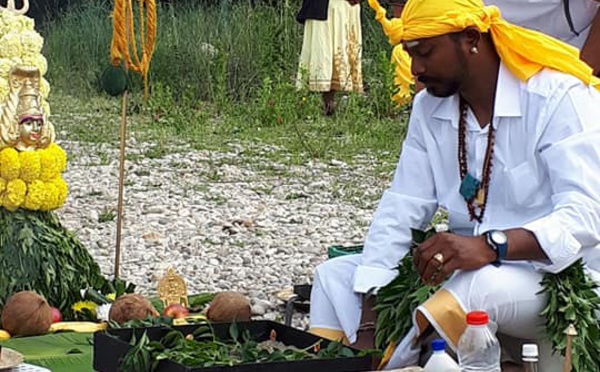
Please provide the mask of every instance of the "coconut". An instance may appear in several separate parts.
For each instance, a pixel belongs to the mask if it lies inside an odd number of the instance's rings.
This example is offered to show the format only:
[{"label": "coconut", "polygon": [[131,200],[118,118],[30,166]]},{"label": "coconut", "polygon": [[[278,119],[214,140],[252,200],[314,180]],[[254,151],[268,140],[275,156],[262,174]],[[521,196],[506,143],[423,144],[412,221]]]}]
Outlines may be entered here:
[{"label": "coconut", "polygon": [[120,324],[132,320],[141,320],[150,317],[158,317],[159,314],[150,302],[150,301],[140,294],[127,294],[117,298],[110,308],[109,315],[109,319]]},{"label": "coconut", "polygon": [[34,292],[28,291],[21,291],[11,296],[2,310],[1,318],[2,328],[12,335],[21,336],[30,336],[46,334],[49,330],[52,323],[52,319],[50,307],[46,300],[41,296]]},{"label": "coconut", "polygon": [[235,292],[222,292],[217,294],[211,302],[206,315],[208,320],[214,322],[218,322],[249,321],[251,317],[251,310],[250,301],[242,294]]}]

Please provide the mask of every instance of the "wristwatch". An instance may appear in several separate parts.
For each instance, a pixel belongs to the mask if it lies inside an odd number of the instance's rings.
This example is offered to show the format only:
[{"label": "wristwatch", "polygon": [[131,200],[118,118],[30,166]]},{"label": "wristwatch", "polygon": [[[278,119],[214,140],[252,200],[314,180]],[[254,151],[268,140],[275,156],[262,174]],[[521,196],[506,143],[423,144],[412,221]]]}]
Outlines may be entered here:
[{"label": "wristwatch", "polygon": [[508,242],[507,235],[503,231],[499,230],[490,230],[485,233],[486,241],[490,247],[496,254],[496,260],[492,264],[498,267],[501,263],[501,260],[505,259],[507,254]]}]

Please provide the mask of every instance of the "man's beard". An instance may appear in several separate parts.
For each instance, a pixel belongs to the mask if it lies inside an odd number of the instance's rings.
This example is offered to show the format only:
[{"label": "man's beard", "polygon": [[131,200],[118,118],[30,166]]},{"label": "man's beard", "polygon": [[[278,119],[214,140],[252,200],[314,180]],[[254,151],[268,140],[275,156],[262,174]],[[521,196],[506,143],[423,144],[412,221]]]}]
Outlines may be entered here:
[{"label": "man's beard", "polygon": [[[418,78],[426,87],[428,93],[436,97],[443,98],[449,97],[459,92],[463,82],[468,78],[468,64],[465,56],[457,46],[455,50],[457,59],[458,68],[455,75],[451,78],[444,80],[426,77],[428,76]],[[430,87],[426,86],[429,81]]]},{"label": "man's beard", "polygon": [[461,85],[459,81],[454,79],[447,81],[437,81],[432,85],[428,86],[424,83],[426,85],[426,89],[428,93],[436,97],[443,98],[449,97],[455,94],[459,91]]}]

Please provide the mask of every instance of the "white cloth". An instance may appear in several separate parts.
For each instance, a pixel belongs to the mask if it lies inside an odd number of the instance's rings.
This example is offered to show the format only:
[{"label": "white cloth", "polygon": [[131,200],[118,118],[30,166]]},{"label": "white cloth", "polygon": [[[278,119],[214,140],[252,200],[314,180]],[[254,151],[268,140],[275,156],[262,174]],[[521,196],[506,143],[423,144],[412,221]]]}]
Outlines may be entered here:
[{"label": "white cloth", "polygon": [[596,14],[598,6],[597,2],[593,0],[569,0],[569,5],[572,22],[575,30],[579,35],[574,34],[569,26],[565,12],[563,2],[566,0],[484,0],[485,5],[494,5],[499,8],[504,19],[514,24],[539,31],[561,40],[581,49],[585,42],[589,33],[592,22]]},{"label": "white cloth", "polygon": [[[571,76],[545,69],[525,83],[520,81],[501,64],[499,74],[493,123],[496,130],[487,208],[481,224],[470,221],[465,201],[459,193],[460,180],[457,157],[458,139],[458,94],[447,98],[437,98],[422,90],[415,98],[407,135],[391,187],[383,194],[366,238],[363,259],[355,274],[354,290],[361,293],[386,284],[396,276],[395,266],[408,251],[411,238],[410,228],[424,228],[439,206],[448,211],[451,231],[463,235],[479,235],[490,229],[524,228],[533,232],[549,258],[548,262],[531,262],[534,268],[557,273],[583,256],[592,275],[600,281],[600,148],[600,93]],[[481,128],[470,110],[467,119],[468,171],[480,180],[486,150],[488,126]]]},{"label": "white cloth", "polygon": [[[538,316],[546,302],[544,296],[538,296],[542,274],[533,270],[527,263],[509,262],[497,267],[489,265],[477,271],[457,272],[444,286],[459,302],[465,313],[474,310],[483,310],[488,313],[493,324],[490,328],[495,329],[505,338],[512,340],[516,347],[507,347],[503,343],[503,348],[513,353],[506,356],[512,360],[520,360],[520,346],[523,340],[539,343],[544,358],[540,360],[544,371],[559,372],[563,364],[551,355],[551,345],[544,342],[543,319]],[[361,313],[361,296],[352,290],[351,285],[356,267],[362,262],[362,255],[348,255],[329,260],[318,267],[315,274],[311,296],[311,306],[310,319],[312,328],[342,329],[351,343],[355,341]],[[414,326],[398,345],[386,368],[390,369],[416,365],[419,359],[420,345],[413,345],[413,341],[417,334],[417,330]],[[454,349],[454,345],[447,339],[448,345]]]}]

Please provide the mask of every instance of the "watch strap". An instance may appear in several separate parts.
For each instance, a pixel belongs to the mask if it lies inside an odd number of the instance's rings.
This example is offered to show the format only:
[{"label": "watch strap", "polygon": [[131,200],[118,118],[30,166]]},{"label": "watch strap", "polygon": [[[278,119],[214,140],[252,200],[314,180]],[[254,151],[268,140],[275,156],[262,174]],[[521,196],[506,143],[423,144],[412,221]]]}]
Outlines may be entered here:
[{"label": "watch strap", "polygon": [[498,244],[493,241],[492,235],[495,230],[490,230],[485,233],[487,243],[490,247],[496,254],[496,260],[492,262],[492,266],[493,265],[497,267],[501,265],[501,261],[506,258],[508,245],[507,243],[502,244]]}]

